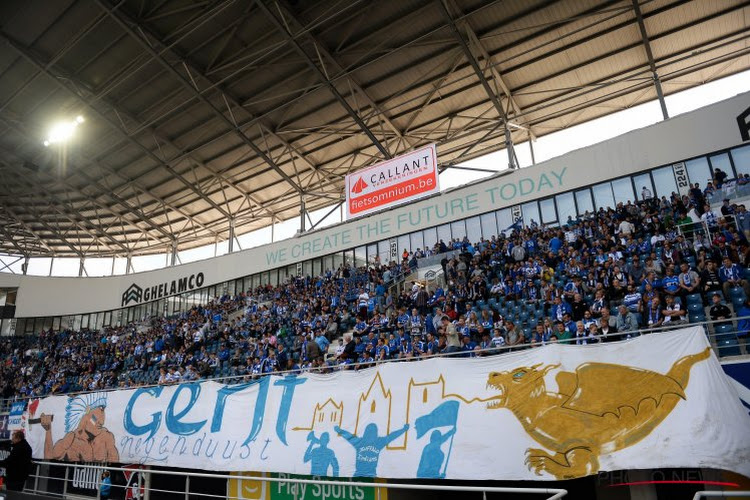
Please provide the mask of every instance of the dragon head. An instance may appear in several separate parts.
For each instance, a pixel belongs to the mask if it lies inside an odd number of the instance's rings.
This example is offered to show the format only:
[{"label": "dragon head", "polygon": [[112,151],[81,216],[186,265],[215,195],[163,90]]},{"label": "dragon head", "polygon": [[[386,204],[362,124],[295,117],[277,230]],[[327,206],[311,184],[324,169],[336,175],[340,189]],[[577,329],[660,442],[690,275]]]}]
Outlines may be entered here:
[{"label": "dragon head", "polygon": [[496,409],[509,407],[509,400],[513,397],[527,399],[544,394],[546,390],[543,378],[549,371],[560,366],[559,364],[542,366],[542,363],[527,367],[520,367],[510,371],[496,372],[491,372],[488,377],[487,387],[498,390],[500,393],[487,402],[487,409]]}]

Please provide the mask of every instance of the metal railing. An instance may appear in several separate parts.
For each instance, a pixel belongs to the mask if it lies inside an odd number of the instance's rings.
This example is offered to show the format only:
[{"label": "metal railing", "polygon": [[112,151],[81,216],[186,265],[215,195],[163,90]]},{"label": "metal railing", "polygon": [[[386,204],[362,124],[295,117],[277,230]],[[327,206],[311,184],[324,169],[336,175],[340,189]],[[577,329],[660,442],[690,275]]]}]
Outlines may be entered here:
[{"label": "metal railing", "polygon": [[[113,467],[102,465],[69,464],[56,462],[39,461],[34,463],[35,473],[30,475],[25,492],[57,496],[67,499],[69,483],[73,482],[70,472],[70,468],[95,470],[98,477],[102,471],[138,472],[141,476],[137,488],[143,488],[144,494],[141,500],[151,500],[151,494],[154,493],[154,500],[159,498],[158,494],[182,494],[186,500],[198,497],[219,498],[230,500],[242,500],[241,496],[231,496],[227,494],[218,494],[190,491],[191,478],[200,479],[211,479],[238,480],[249,479],[260,482],[317,485],[333,487],[354,487],[375,489],[376,499],[380,498],[381,489],[437,491],[468,493],[476,493],[484,497],[488,493],[505,493],[539,495],[544,495],[547,500],[557,500],[566,496],[567,490],[559,488],[477,486],[423,484],[413,483],[361,482],[357,481],[346,482],[321,479],[281,478],[260,476],[231,475],[218,473],[194,472],[153,469],[155,468],[139,469]],[[151,487],[152,477],[157,475],[185,477],[185,489],[176,490]],[[65,467],[64,477],[49,476],[41,470],[45,467]],[[51,491],[43,486],[51,481],[63,482],[62,492]],[[127,488],[128,486],[112,485],[112,488]],[[100,498],[98,490],[95,498]],[[27,487],[31,481],[32,487]]]}]

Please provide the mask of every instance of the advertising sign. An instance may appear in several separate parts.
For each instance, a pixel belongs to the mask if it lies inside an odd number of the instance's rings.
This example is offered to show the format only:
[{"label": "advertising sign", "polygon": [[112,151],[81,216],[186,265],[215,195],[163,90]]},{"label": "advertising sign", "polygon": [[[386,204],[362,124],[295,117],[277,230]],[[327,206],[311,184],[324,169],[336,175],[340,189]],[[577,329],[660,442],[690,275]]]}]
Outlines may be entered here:
[{"label": "advertising sign", "polygon": [[347,217],[353,217],[362,215],[428,195],[439,192],[439,179],[437,165],[436,146],[432,144],[412,152],[355,172],[346,176],[347,208]]},{"label": "advertising sign", "polygon": [[47,460],[86,456],[95,461],[134,463],[219,471],[253,471],[333,477],[364,477],[436,479],[559,480],[614,470],[672,467],[706,467],[729,470],[750,476],[750,417],[711,349],[702,327],[690,327],[667,333],[646,335],[629,341],[590,345],[552,344],[515,353],[462,359],[439,358],[411,363],[387,363],[367,369],[341,371],[328,375],[267,376],[233,385],[207,381],[67,396],[51,396],[38,401],[39,424],[30,425],[28,436],[35,458]]},{"label": "advertising sign", "polygon": [[[272,473],[242,472],[233,472],[232,476],[237,476],[237,479],[229,479],[227,497],[242,500],[381,500],[387,500],[388,490],[384,488],[374,488],[350,485],[351,481],[362,482],[374,482],[379,481],[368,478],[353,479],[349,478],[332,478],[316,476],[295,475]],[[262,481],[264,477],[333,481],[340,482],[340,485],[318,484],[306,484]]]},{"label": "advertising sign", "polygon": [[3,414],[5,415],[0,415],[0,440],[8,439],[10,438],[10,434],[8,426],[9,424],[9,415]]},{"label": "advertising sign", "polygon": [[24,414],[26,407],[26,401],[21,401],[19,402],[15,402],[11,404],[11,408],[9,413],[8,424],[7,428],[11,432],[17,430],[23,430],[25,427],[26,419]]}]

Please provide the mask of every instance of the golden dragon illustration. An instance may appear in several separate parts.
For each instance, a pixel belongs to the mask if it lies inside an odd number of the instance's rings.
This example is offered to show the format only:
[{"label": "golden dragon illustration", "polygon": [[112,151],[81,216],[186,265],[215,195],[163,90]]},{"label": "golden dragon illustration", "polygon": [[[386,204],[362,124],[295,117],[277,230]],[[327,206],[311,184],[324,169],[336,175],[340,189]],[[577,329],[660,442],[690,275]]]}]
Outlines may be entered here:
[{"label": "golden dragon illustration", "polygon": [[486,405],[490,409],[509,409],[518,419],[529,435],[545,449],[529,448],[526,453],[526,465],[538,475],[545,471],[560,480],[598,473],[600,454],[613,452],[635,444],[651,433],[671,412],[680,400],[686,398],[684,391],[687,386],[692,365],[709,357],[711,351],[707,348],[702,352],[684,357],[675,362],[667,374],[622,365],[602,363],[584,363],[576,368],[575,373],[562,371],[555,376],[560,392],[547,392],[544,380],[545,374],[561,365],[522,367],[511,371],[489,373],[488,386],[501,392]]}]

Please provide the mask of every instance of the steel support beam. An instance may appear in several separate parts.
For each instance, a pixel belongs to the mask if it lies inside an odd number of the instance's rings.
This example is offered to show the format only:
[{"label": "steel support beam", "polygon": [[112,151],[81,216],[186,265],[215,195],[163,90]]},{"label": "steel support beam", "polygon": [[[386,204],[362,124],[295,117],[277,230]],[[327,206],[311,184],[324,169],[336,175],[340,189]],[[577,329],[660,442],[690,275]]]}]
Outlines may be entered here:
[{"label": "steel support beam", "polygon": [[[403,138],[403,134],[382,109],[369,95],[361,85],[351,74],[348,79],[352,86],[363,98],[368,106],[379,115],[387,127],[400,138]],[[328,50],[322,42],[310,31],[306,31],[306,36],[315,46],[317,51],[330,62],[334,70],[339,73],[346,72],[343,68]],[[302,30],[304,27],[289,10],[285,3],[277,2],[279,9],[285,20],[291,21],[301,28]]]},{"label": "steel support beam", "polygon": [[300,235],[306,231],[306,203],[305,196],[301,194],[300,199]]},{"label": "steel support beam", "polygon": [[234,249],[235,231],[235,220],[233,217],[229,222],[229,230],[228,249],[228,253],[233,253]]},{"label": "steel support beam", "polygon": [[[0,40],[3,40],[21,55],[36,68],[41,71],[61,88],[66,90],[101,120],[107,123],[116,131],[134,145],[141,149],[144,153],[166,169],[177,179],[202,199],[214,207],[221,213],[227,216],[229,215],[214,202],[207,198],[186,179],[181,175],[175,171],[173,167],[162,161],[152,152],[132,137],[117,123],[102,113],[72,88],[69,83],[65,82],[45,68],[29,50],[10,38],[3,34],[0,34]],[[159,231],[165,236],[170,236],[156,225],[152,226]],[[152,225],[146,217],[143,222]],[[153,197],[147,190],[143,190]],[[191,216],[183,214],[189,219]],[[99,162],[94,162],[101,167]],[[10,126],[6,120],[6,125]],[[105,189],[104,192],[110,192]],[[113,173],[118,174],[110,169]],[[127,203],[125,206],[130,207]]]},{"label": "steel support beam", "polygon": [[314,230],[317,227],[331,215],[337,210],[341,207],[342,207],[346,200],[342,200],[331,208],[329,212],[328,212],[317,222],[311,226],[310,230]]},{"label": "steel support beam", "polygon": [[505,109],[497,96],[488,83],[486,78],[477,61],[456,25],[454,20],[448,9],[447,0],[437,0],[453,34],[460,46],[486,93],[499,115],[502,125],[505,130],[505,144],[508,157],[508,168],[513,169],[518,168],[513,145],[512,138],[508,124],[508,118]]},{"label": "steel support beam", "polygon": [[370,129],[348,103],[331,81],[321,70],[301,46],[287,28],[268,8],[262,0],[255,0],[259,7],[279,31],[294,48],[297,53],[301,56],[319,80],[328,87],[330,91],[349,115],[368,137],[386,159],[391,159],[392,156],[385,147],[375,136]]},{"label": "steel support beam", "polygon": [[639,0],[632,0],[633,7],[636,17],[641,35],[643,44],[648,60],[661,109],[664,120],[668,120],[669,116],[661,84],[661,81],[658,74],[652,50],[641,11],[640,9]]},{"label": "steel support beam", "polygon": [[[121,11],[116,11],[102,0],[96,0],[97,4],[132,38],[155,60],[159,63],[180,82],[180,84],[211,110],[215,115],[229,127],[235,131],[237,136],[251,149],[276,171],[279,175],[297,191],[302,193],[303,189],[287,174],[264,152],[249,139],[246,134],[197,89],[193,84],[177,70],[158,52],[153,48],[146,38],[133,30],[130,25],[140,28],[137,22]],[[227,218],[232,216],[225,212],[216,205],[215,207]],[[160,41],[156,40],[159,45],[163,45]],[[212,200],[208,202],[215,205]]]}]

